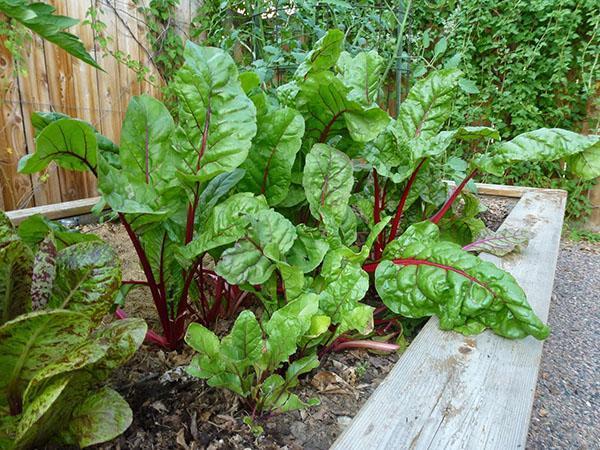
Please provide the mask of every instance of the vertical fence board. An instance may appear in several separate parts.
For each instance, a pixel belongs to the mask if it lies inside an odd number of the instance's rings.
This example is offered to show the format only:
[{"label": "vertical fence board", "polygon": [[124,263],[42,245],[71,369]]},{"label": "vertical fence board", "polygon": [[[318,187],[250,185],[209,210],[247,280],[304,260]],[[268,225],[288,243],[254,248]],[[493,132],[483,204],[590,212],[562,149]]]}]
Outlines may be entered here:
[{"label": "vertical fence board", "polygon": [[0,112],[1,116],[0,129],[0,191],[2,199],[2,207],[7,210],[34,206],[33,202],[20,203],[21,199],[29,199],[32,188],[31,177],[20,175],[16,171],[19,158],[25,154],[27,146],[23,129],[23,118],[21,108],[18,80],[14,75],[14,65],[11,55],[4,44],[4,40],[0,37]]}]

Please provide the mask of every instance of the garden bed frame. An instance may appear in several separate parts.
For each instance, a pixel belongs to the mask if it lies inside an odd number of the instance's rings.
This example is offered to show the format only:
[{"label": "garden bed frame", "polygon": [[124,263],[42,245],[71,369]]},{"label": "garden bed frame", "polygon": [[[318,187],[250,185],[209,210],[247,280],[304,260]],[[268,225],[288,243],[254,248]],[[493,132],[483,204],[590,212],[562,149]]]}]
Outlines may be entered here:
[{"label": "garden bed frame", "polygon": [[[331,448],[338,450],[389,449],[509,449],[525,447],[543,343],[531,337],[514,341],[501,338],[488,331],[476,336],[468,336],[440,330],[437,318],[433,317],[427,323],[392,370]],[[562,228],[566,199],[566,191],[483,184],[477,184],[479,194],[518,198],[518,202],[500,228],[517,229],[525,227],[533,234],[529,244],[522,252],[499,258],[487,254],[481,256],[513,274],[525,291],[532,308],[543,321],[547,321]],[[40,213],[53,220],[89,213],[99,198],[88,199],[9,212],[8,217],[16,224],[34,214]]]},{"label": "garden bed frame", "polygon": [[[508,449],[525,448],[543,344],[530,336],[522,340],[507,340],[488,331],[476,336],[464,336],[458,333],[439,330],[437,317],[432,317],[381,384],[331,448],[336,450],[367,449]],[[547,321],[558,254],[567,194],[561,190],[535,189],[490,185],[478,185],[480,194],[521,198],[500,228],[520,229],[524,227],[533,234],[528,246],[520,253],[511,254],[501,258],[482,253],[482,258],[495,263],[512,274],[523,288],[533,309],[543,321]]]}]

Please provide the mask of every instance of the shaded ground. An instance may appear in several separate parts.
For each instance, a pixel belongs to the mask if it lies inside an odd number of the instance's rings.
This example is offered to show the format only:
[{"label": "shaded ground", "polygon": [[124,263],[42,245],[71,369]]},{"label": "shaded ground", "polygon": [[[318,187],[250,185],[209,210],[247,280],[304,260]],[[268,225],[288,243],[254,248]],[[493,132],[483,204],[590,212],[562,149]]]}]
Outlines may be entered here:
[{"label": "shaded ground", "polygon": [[528,439],[527,449],[600,449],[600,244],[576,243],[567,241],[561,244],[553,295],[549,316],[549,322],[552,332],[544,347]]}]

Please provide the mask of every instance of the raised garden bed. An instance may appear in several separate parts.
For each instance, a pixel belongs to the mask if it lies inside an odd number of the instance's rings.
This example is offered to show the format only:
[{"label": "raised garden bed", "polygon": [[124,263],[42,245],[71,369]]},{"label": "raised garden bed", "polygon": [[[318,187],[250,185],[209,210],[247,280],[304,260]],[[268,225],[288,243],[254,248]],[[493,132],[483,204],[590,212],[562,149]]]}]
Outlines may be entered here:
[{"label": "raised garden bed", "polygon": [[[126,366],[117,372],[111,384],[127,399],[134,411],[134,422],[124,435],[99,447],[105,449],[142,447],[151,449],[186,448],[328,448],[342,431],[346,430],[335,444],[334,448],[404,448],[412,443],[413,447],[464,448],[469,446],[513,448],[525,442],[542,344],[531,337],[522,341],[508,341],[489,332],[472,337],[439,330],[437,318],[428,321],[403,355],[378,355],[359,350],[331,354],[322,366],[303,380],[299,394],[304,398],[320,396],[322,405],[303,411],[272,416],[263,423],[264,433],[257,438],[241,420],[246,413],[233,395],[209,387],[203,382],[185,375],[184,369],[193,354],[188,349],[181,352],[167,352],[146,344]],[[528,247],[522,252],[501,259],[484,255],[515,275],[525,290],[537,314],[545,321],[547,315],[566,196],[562,191],[539,190],[487,185],[477,185],[489,210],[483,215],[488,226],[515,229],[526,226],[534,235]],[[115,248],[123,259],[124,275],[135,279],[141,274],[132,247],[120,225],[84,225],[83,230],[97,233]],[[153,327],[157,319],[148,296],[141,289],[128,300],[127,309],[130,315],[145,318]],[[61,213],[50,212],[56,219],[70,210],[61,205]],[[16,216],[22,218],[35,211],[23,210]],[[78,214],[86,213],[85,208],[76,210]],[[223,332],[231,323],[222,323]]]}]

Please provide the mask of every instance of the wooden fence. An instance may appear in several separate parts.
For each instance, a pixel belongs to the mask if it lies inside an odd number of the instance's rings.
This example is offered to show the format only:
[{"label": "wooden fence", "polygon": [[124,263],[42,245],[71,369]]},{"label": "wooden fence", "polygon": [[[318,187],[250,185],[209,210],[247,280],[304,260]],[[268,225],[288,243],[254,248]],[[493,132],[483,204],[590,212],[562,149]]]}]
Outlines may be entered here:
[{"label": "wooden fence", "polygon": [[[131,96],[145,93],[160,96],[160,87],[145,81],[139,81],[135,72],[100,50],[99,38],[89,25],[81,24],[69,30],[81,38],[86,48],[105,70],[100,71],[72,57],[61,49],[35,36],[26,44],[23,62],[25,73],[15,71],[14,62],[4,43],[0,41],[0,178],[0,209],[10,210],[74,200],[96,195],[95,179],[87,174],[67,171],[51,165],[45,176],[17,174],[17,163],[22,156],[34,151],[34,133],[30,121],[30,114],[36,111],[57,111],[91,122],[101,133],[118,143],[122,120]],[[110,48],[127,54],[153,70],[145,34],[147,30],[143,16],[131,0],[46,0],[57,8],[57,13],[83,20],[92,5],[102,11],[100,18],[107,26],[104,34],[113,38]],[[181,1],[178,23],[190,23],[193,0]]]}]

